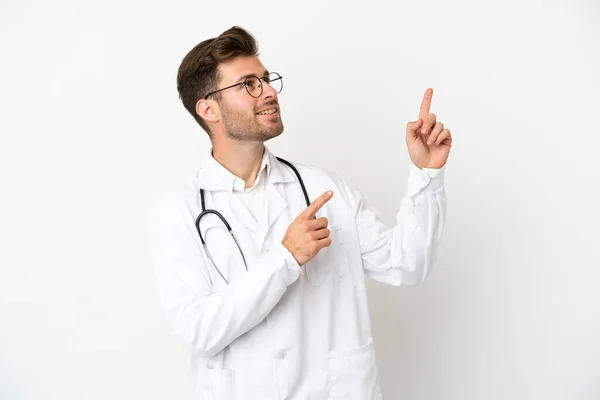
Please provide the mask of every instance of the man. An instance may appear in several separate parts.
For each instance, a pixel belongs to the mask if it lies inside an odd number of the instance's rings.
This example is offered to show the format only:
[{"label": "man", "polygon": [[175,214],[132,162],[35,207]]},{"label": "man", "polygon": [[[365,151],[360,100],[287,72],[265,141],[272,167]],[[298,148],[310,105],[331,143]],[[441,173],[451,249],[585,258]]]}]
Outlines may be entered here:
[{"label": "man", "polygon": [[263,144],[284,132],[278,98],[283,82],[278,73],[269,73],[258,59],[257,43],[245,30],[235,27],[199,44],[185,56],[178,71],[178,90],[183,104],[209,136],[213,147],[207,162],[177,190],[159,199],[150,216],[150,227],[161,302],[172,329],[189,349],[194,380],[202,399],[381,399],[370,325],[364,275],[396,286],[420,284],[431,270],[442,235],[446,204],[442,174],[451,146],[451,135],[429,110],[433,90],[426,90],[418,120],[407,124],[406,144],[412,161],[407,194],[403,200],[395,227],[387,227],[361,196],[336,175],[316,167],[278,160]]}]

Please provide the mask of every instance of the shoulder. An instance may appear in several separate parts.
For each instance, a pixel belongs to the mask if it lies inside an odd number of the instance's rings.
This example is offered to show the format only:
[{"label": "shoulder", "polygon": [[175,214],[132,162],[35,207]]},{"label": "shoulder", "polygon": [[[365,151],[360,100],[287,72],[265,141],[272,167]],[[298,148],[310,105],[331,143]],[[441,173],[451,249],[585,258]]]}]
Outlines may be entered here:
[{"label": "shoulder", "polygon": [[199,197],[199,192],[197,188],[197,178],[200,170],[196,170],[178,178],[175,181],[160,189],[155,197],[150,209],[149,218],[149,223],[152,224],[164,222],[175,219],[183,215],[189,210],[191,205],[197,202]]},{"label": "shoulder", "polygon": [[336,185],[344,181],[337,173],[336,173],[328,169],[310,164],[293,161],[289,161],[298,171],[301,176],[313,179],[318,179],[328,181]]},{"label": "shoulder", "polygon": [[306,187],[314,189],[312,193],[320,193],[328,190],[332,190],[337,194],[337,198],[343,199],[352,203],[353,192],[346,181],[338,174],[326,168],[310,164],[293,161],[289,161],[298,171]]}]

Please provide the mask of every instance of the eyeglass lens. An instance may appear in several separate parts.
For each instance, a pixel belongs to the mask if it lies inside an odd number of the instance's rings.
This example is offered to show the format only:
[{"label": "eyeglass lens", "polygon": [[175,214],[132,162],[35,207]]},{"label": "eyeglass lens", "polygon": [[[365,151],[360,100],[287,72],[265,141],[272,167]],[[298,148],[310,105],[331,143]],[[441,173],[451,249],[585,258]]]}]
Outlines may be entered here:
[{"label": "eyeglass lens", "polygon": [[280,93],[282,89],[282,78],[279,74],[275,73],[270,73],[269,75],[261,79],[254,76],[248,77],[245,81],[245,87],[249,94],[253,97],[257,98],[261,96],[263,88],[262,87],[264,81],[271,86],[277,93]]}]

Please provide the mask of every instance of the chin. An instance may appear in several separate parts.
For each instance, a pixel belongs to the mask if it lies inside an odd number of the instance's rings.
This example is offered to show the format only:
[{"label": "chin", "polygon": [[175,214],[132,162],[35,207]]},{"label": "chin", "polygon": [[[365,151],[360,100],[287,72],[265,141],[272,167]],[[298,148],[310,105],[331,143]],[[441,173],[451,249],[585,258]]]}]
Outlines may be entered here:
[{"label": "chin", "polygon": [[284,127],[283,125],[280,121],[276,126],[272,126],[266,129],[262,132],[263,135],[271,138],[276,137],[282,134]]},{"label": "chin", "polygon": [[283,131],[283,127],[281,127],[281,129],[276,130],[278,131],[266,132],[265,132],[263,136],[263,141],[266,141],[279,136],[281,135]]}]

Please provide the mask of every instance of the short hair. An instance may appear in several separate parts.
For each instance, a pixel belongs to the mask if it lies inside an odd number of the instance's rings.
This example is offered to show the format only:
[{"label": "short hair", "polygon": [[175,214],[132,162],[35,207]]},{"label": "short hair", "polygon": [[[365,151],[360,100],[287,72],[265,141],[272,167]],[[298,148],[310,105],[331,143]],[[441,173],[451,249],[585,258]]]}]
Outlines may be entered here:
[{"label": "short hair", "polygon": [[[180,65],[177,76],[177,89],[183,105],[205,131],[211,136],[208,126],[202,117],[196,113],[196,103],[210,92],[217,90],[216,86],[219,80],[218,68],[219,64],[239,56],[258,56],[258,44],[251,34],[238,26],[234,26],[219,35],[218,37],[205,40],[198,44],[185,56]],[[218,101],[220,97],[217,92],[214,98]]]}]

